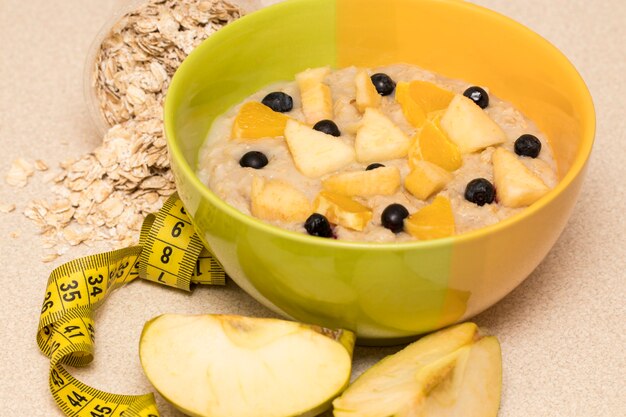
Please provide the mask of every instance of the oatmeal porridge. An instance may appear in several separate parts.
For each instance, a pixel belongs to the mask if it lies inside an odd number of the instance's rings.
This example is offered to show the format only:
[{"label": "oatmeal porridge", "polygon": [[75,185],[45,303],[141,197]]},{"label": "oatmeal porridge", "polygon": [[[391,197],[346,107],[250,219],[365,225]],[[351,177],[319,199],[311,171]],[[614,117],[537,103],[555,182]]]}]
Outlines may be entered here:
[{"label": "oatmeal porridge", "polygon": [[489,94],[487,89],[443,77],[411,65],[397,64],[373,69],[349,67],[337,70],[326,68],[307,69],[296,76],[296,81],[273,84],[252,95],[215,120],[201,152],[198,173],[202,181],[222,199],[240,211],[282,228],[312,235],[355,241],[391,242],[433,239],[463,233],[496,223],[519,212],[546,194],[557,182],[556,167],[547,139],[532,122],[510,104]]}]

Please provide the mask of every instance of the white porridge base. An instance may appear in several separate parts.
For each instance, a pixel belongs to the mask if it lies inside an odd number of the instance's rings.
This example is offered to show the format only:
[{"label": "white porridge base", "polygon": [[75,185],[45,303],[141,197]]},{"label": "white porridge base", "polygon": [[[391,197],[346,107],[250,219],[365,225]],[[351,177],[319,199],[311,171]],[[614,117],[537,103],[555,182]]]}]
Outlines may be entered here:
[{"label": "white porridge base", "polygon": [[[215,120],[200,154],[198,169],[199,178],[222,199],[243,213],[250,215],[250,193],[253,176],[283,180],[303,191],[312,202],[321,189],[321,180],[327,176],[315,179],[306,177],[296,169],[284,139],[230,140],[231,127],[243,101]],[[467,183],[476,178],[485,178],[493,183],[491,156],[495,148],[491,147],[480,152],[463,155],[463,166],[453,173],[455,178],[438,194],[449,198],[453,209],[457,234],[473,230],[496,223],[519,212],[525,208],[507,208],[495,202],[481,207],[465,200],[464,193]],[[514,141],[522,134],[533,134],[542,141],[542,150],[536,159],[521,157],[522,162],[552,189],[557,183],[556,166],[546,138],[533,123],[507,102],[490,95],[490,105],[484,110],[506,133],[508,140],[501,146],[513,152]],[[402,232],[395,234],[381,225],[380,214],[389,204],[396,203],[403,204],[411,214],[431,202],[435,195],[426,201],[418,200],[401,187],[400,191],[394,195],[356,199],[373,210],[373,218],[361,233],[338,226],[333,227],[338,239],[356,241],[391,242],[416,240],[410,234]],[[331,88],[334,104],[334,120],[343,135],[338,139],[350,144],[354,143],[356,127],[362,116],[351,102],[355,96],[354,77],[356,73],[356,67],[349,67],[331,72],[325,81]],[[433,82],[443,88],[459,94],[472,85],[462,81],[448,79],[411,65],[398,64],[371,69],[370,74],[385,72],[396,82],[418,80]],[[295,81],[273,84],[250,96],[245,101],[260,101],[271,91],[282,91],[290,95],[294,102],[294,109],[285,115],[304,122],[298,87]],[[382,98],[381,110],[411,138],[418,131],[406,121],[399,105],[392,95]],[[242,155],[251,150],[263,152],[268,158],[269,164],[262,169],[242,168],[238,163]],[[403,178],[409,173],[408,160],[376,161],[388,166],[398,166]],[[269,223],[285,229],[306,233],[303,223],[289,223],[273,221]],[[343,170],[348,171],[364,170],[367,164],[354,163]]]}]

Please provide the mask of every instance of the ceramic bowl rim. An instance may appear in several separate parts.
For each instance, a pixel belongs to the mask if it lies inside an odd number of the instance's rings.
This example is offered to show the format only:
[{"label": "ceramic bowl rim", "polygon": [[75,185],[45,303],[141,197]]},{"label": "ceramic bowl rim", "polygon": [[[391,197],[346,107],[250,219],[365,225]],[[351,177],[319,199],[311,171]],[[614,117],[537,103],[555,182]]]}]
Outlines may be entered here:
[{"label": "ceramic bowl rim", "polygon": [[220,198],[203,183],[188,163],[178,142],[172,122],[175,112],[173,96],[177,94],[178,86],[185,77],[182,75],[201,49],[206,49],[254,19],[277,12],[285,8],[296,8],[303,7],[317,0],[291,0],[267,7],[238,19],[215,33],[201,43],[180,66],[171,81],[165,101],[164,110],[164,123],[170,158],[177,163],[184,181],[190,181],[192,186],[207,200],[222,212],[247,226],[283,239],[313,245],[334,248],[382,251],[392,251],[442,247],[480,239],[505,230],[514,224],[525,220],[549,205],[582,174],[590,155],[594,141],[596,120],[593,102],[589,90],[577,69],[561,51],[540,35],[518,22],[494,11],[471,3],[454,0],[427,0],[467,9],[471,12],[487,14],[493,19],[503,22],[510,28],[523,32],[534,43],[542,44],[561,60],[564,67],[569,68],[574,76],[579,92],[584,99],[582,119],[587,122],[586,129],[582,131],[582,139],[575,158],[568,172],[549,193],[536,202],[519,213],[497,223],[447,238],[423,241],[393,242],[363,242],[321,238],[283,229],[243,213]]}]

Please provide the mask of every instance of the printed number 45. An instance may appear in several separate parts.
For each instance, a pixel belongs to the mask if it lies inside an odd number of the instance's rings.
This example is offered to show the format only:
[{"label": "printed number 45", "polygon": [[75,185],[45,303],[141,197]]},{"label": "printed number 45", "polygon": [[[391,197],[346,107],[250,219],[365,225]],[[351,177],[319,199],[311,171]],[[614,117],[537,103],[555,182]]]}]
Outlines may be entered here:
[{"label": "printed number 45", "polygon": [[113,410],[109,407],[96,405],[91,413],[91,417],[104,417],[111,414]]}]

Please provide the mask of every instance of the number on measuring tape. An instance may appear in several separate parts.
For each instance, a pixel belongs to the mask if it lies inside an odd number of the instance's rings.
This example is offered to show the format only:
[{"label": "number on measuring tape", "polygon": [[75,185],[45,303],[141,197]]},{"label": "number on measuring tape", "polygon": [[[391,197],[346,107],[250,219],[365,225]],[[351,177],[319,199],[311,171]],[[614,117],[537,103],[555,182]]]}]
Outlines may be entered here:
[{"label": "number on measuring tape", "polygon": [[91,414],[92,417],[104,417],[110,415],[112,412],[112,408],[105,406],[96,405],[92,410],[90,414]]},{"label": "number on measuring tape", "polygon": [[89,276],[87,279],[88,284],[91,286],[91,292],[89,292],[89,294],[92,298],[96,298],[98,295],[103,293],[102,285],[104,281],[104,277],[102,274],[98,274],[93,276]]},{"label": "number on measuring tape", "polygon": [[170,260],[170,256],[172,255],[173,251],[172,247],[168,246],[165,246],[163,250],[163,252],[161,256],[161,263],[166,264],[168,264]]},{"label": "number on measuring tape", "polygon": [[149,252],[142,252],[140,268],[140,273],[144,278],[189,291],[198,257],[204,248],[195,232],[180,199],[169,199],[151,221],[150,233],[142,239],[144,246],[152,248]]},{"label": "number on measuring tape", "polygon": [[65,383],[64,379],[60,376],[59,372],[55,369],[52,369],[50,378],[52,383],[56,386],[58,387],[62,387]]},{"label": "number on measuring tape", "polygon": [[176,223],[172,229],[171,233],[172,237],[176,238],[180,236],[182,232],[182,228],[185,227],[185,223],[181,221],[180,221]]},{"label": "number on measuring tape", "polygon": [[76,290],[78,287],[78,281],[72,280],[70,284],[65,283],[60,285],[59,288],[62,293],[62,297],[64,301],[69,302],[73,301],[77,298],[81,299],[81,294],[80,290]]},{"label": "number on measuring tape", "polygon": [[61,365],[84,366],[91,362],[93,358],[95,335],[93,320],[93,310],[100,306],[111,292],[139,277],[189,291],[191,283],[223,285],[225,281],[225,274],[217,260],[203,247],[177,195],[172,195],[156,215],[148,215],[142,226],[139,246],[119,250],[77,259],[60,266],[51,273],[42,305],[37,341],[40,349],[51,361],[49,380],[50,390],[56,402],[67,416],[76,417],[160,417],[152,394],[137,396],[109,394],[89,387],[76,379]]},{"label": "number on measuring tape", "polygon": [[52,293],[49,291],[47,291],[46,294],[41,312],[42,314],[54,305],[54,302],[50,300]]},{"label": "number on measuring tape", "polygon": [[75,332],[78,330],[80,330],[80,326],[79,326],[69,325],[71,326],[66,326],[63,331],[64,335],[69,338],[79,337],[80,336],[84,336],[84,333],[80,332],[81,331]]},{"label": "number on measuring tape", "polygon": [[75,391],[72,391],[71,395],[67,395],[68,400],[71,405],[76,407],[82,405],[82,402],[86,402],[87,398],[81,395]]}]

